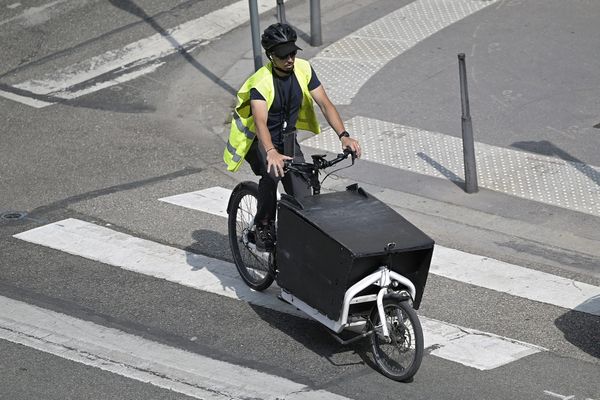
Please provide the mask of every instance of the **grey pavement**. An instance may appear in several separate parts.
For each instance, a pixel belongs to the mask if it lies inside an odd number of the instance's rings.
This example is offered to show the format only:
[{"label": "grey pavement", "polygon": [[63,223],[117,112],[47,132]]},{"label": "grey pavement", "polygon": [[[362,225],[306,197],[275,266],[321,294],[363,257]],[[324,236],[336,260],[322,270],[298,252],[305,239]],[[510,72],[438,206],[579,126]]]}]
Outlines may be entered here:
[{"label": "grey pavement", "polygon": [[[430,276],[420,314],[539,345],[550,350],[485,374],[438,358],[428,356],[413,384],[398,386],[369,369],[361,347],[337,347],[315,324],[285,314],[184,287],[18,241],[11,235],[65,217],[80,218],[165,244],[230,261],[226,222],[221,218],[158,202],[157,198],[215,186],[233,188],[239,181],[255,178],[246,166],[236,174],[227,173],[221,158],[236,90],[253,69],[248,23],[193,51],[194,62],[177,54],[168,59],[169,68],[64,104],[41,109],[34,115],[23,105],[2,100],[7,145],[0,146],[0,181],[2,185],[0,211],[25,210],[29,217],[19,221],[0,221],[2,263],[0,292],[7,296],[213,357],[288,377],[314,387],[357,398],[373,398],[376,389],[381,398],[550,398],[544,391],[597,399],[599,318],[436,276]],[[537,157],[547,156],[585,176],[588,193],[598,193],[600,131],[592,126],[600,122],[596,48],[600,42],[596,21],[600,18],[600,4],[592,1],[500,0],[419,42],[390,60],[356,92],[350,103],[337,106],[345,121],[358,116],[439,134],[442,142],[460,137],[460,105],[456,53],[466,52],[476,142]],[[484,187],[477,194],[465,194],[460,179],[462,171],[440,162],[451,174],[434,175],[391,166],[370,157],[326,180],[325,190],[337,190],[354,181],[392,206],[441,245],[600,286],[600,216],[571,209],[568,204],[551,204]],[[179,23],[176,13],[192,18],[232,2],[176,2],[173,11],[157,16],[160,27],[139,19],[163,9],[160,1],[145,1],[143,10],[116,0],[85,16],[72,29],[56,28],[49,36],[73,35],[72,40],[88,44],[63,53],[71,61],[101,53],[114,39],[117,47]],[[125,388],[132,398],[184,398],[104,372],[100,374],[28,349],[19,364],[19,346],[2,342],[0,368],[6,371],[0,387],[15,388],[30,384],[32,393],[42,393],[48,382],[62,382],[65,387],[99,378],[89,388],[90,398],[128,397],[112,387]],[[310,60],[355,31],[391,14],[413,2],[393,0],[322,0],[324,44],[316,49],[307,43],[309,31],[308,0],[287,1],[287,19],[300,30],[302,57]],[[50,48],[27,48],[10,48],[3,70],[25,75],[2,74],[3,84],[34,75],[37,68],[64,62]],[[110,35],[98,35],[99,23],[95,13],[110,13],[105,22]],[[324,151],[307,136],[301,137],[308,153]],[[261,28],[275,21],[273,11],[261,15]],[[331,86],[324,69],[316,69],[328,91]],[[65,398],[59,389],[46,393],[46,398]],[[90,31],[82,38],[76,37],[87,25]],[[113,4],[125,6],[126,14],[114,9]],[[52,369],[30,368],[40,362]],[[40,31],[27,33],[39,42]],[[566,191],[576,190],[565,181]]]}]

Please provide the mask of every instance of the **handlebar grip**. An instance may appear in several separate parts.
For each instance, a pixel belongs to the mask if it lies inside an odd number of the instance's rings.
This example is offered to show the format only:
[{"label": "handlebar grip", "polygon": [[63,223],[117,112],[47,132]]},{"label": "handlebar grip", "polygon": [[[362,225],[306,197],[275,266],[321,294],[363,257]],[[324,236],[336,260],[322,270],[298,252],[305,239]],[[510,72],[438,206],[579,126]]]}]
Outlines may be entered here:
[{"label": "handlebar grip", "polygon": [[343,153],[345,157],[343,158],[345,158],[349,155],[353,156],[352,157],[352,160],[353,164],[356,158],[357,158],[356,154],[357,153],[353,151],[349,148],[345,148],[347,149],[344,149]]}]

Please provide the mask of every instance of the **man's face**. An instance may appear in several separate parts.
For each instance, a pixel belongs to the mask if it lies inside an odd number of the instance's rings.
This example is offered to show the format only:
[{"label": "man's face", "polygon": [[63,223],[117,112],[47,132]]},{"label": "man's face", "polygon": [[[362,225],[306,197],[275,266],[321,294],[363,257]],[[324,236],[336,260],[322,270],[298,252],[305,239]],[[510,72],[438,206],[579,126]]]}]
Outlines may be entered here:
[{"label": "man's face", "polygon": [[287,72],[292,72],[294,67],[295,57],[297,52],[295,51],[294,51],[282,57],[280,57],[275,54],[273,54],[272,60],[276,67],[277,67]]}]

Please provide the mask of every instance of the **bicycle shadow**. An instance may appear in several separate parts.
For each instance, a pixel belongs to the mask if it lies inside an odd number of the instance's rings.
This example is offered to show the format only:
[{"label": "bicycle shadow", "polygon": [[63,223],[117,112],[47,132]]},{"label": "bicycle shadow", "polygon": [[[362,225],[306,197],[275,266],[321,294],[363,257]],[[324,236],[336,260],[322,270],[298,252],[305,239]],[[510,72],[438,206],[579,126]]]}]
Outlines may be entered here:
[{"label": "bicycle shadow", "polygon": [[596,295],[578,306],[573,311],[572,309],[555,320],[555,326],[559,328],[564,334],[564,338],[572,344],[593,357],[600,358],[600,316],[588,313],[590,311],[597,314],[600,313],[600,295]]},{"label": "bicycle shadow", "polygon": [[[363,365],[369,365],[374,368],[374,364],[369,364],[367,352],[366,340],[353,343],[347,345],[343,345],[336,341],[321,324],[307,317],[300,317],[296,311],[295,315],[289,314],[259,306],[250,303],[250,306],[259,317],[271,327],[281,332],[310,351],[322,358],[326,359],[333,367],[349,367]],[[290,311],[297,310],[288,304]]]},{"label": "bicycle shadow", "polygon": [[[345,367],[366,364],[375,367],[369,358],[366,340],[344,345],[337,342],[321,324],[311,319],[294,307],[277,298],[280,289],[275,282],[269,288],[262,292],[258,292],[251,289],[244,283],[231,259],[229,246],[222,246],[229,240],[226,235],[211,230],[197,230],[192,233],[194,242],[185,248],[187,264],[193,272],[198,274],[198,279],[203,282],[198,289],[214,293],[247,302],[256,315],[271,327],[281,332],[307,349],[328,361],[334,367]],[[208,256],[202,254],[206,248],[222,249]],[[221,260],[214,260],[216,256]]]}]

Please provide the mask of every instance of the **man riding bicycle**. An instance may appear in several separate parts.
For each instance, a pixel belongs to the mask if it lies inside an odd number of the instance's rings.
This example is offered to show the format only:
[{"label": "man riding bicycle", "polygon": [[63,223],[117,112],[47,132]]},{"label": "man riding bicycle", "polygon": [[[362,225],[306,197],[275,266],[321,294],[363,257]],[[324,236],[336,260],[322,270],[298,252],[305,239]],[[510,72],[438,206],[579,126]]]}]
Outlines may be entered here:
[{"label": "man riding bicycle", "polygon": [[297,162],[304,162],[304,157],[295,135],[296,128],[319,134],[320,128],[313,106],[313,100],[317,103],[327,121],[339,138],[343,149],[351,149],[359,158],[361,151],[358,141],[350,137],[337,110],[330,100],[309,62],[295,57],[298,50],[303,50],[296,45],[297,35],[293,28],[286,24],[276,23],[265,29],[261,42],[270,62],[248,78],[237,93],[237,105],[234,111],[228,142],[223,155],[229,171],[237,171],[245,157],[254,172],[260,178],[255,220],[256,228],[256,246],[259,251],[272,251],[274,246],[274,223],[276,211],[277,185],[281,179],[286,193],[299,198],[310,194],[310,187],[302,176],[294,172],[283,174],[284,160],[292,159]]}]

